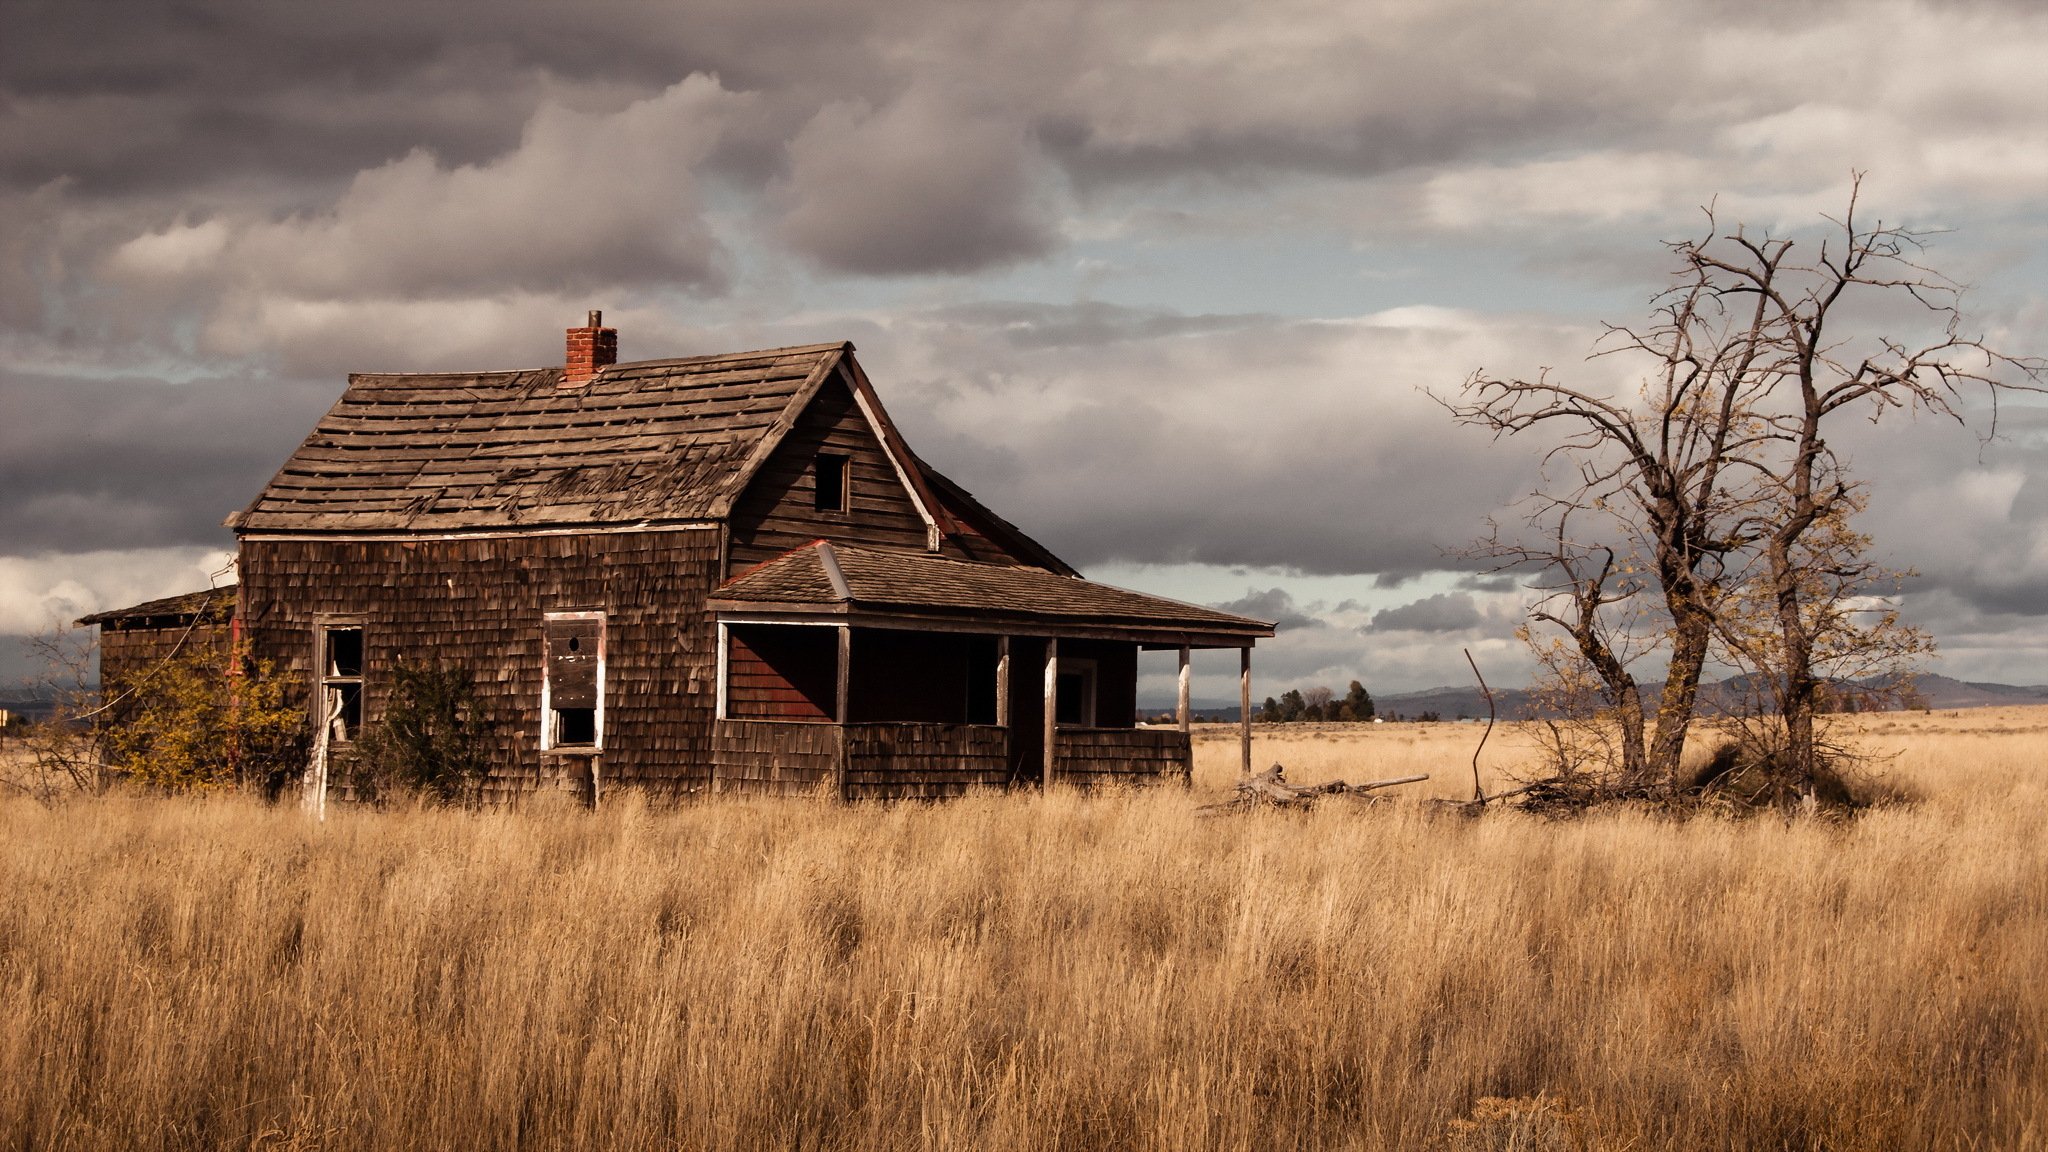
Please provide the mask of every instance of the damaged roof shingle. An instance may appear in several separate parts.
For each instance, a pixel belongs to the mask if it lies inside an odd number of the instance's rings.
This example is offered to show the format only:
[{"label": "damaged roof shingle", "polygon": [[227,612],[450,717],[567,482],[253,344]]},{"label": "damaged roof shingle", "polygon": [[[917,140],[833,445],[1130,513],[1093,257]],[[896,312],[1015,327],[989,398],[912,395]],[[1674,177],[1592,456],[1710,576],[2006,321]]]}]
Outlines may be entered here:
[{"label": "damaged roof shingle", "polygon": [[850,344],[831,343],[734,354],[611,365],[577,387],[561,386],[561,369],[430,375],[353,374],[346,392],[250,506],[229,520],[240,531],[427,531],[476,527],[605,524],[711,519],[724,515],[757,462],[760,448],[850,350]]}]

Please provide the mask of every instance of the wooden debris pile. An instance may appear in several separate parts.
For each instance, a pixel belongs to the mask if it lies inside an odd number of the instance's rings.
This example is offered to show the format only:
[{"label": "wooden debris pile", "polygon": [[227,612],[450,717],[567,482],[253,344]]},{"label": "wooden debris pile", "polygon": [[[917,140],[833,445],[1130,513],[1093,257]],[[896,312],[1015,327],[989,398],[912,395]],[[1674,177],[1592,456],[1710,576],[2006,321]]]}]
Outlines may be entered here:
[{"label": "wooden debris pile", "polygon": [[1240,779],[1231,799],[1199,808],[1201,814],[1217,814],[1269,807],[1291,810],[1304,810],[1323,796],[1345,795],[1367,800],[1379,799],[1368,794],[1380,789],[1427,780],[1428,774],[1370,781],[1356,784],[1334,781],[1316,785],[1299,786],[1285,782],[1283,765],[1276,763],[1264,772]]}]

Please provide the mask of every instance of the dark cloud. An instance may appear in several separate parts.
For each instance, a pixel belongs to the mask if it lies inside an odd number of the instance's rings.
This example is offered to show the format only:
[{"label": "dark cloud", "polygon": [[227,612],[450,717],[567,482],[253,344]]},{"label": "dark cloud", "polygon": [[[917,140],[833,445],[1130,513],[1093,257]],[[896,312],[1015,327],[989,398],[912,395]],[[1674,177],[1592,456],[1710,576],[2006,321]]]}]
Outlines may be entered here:
[{"label": "dark cloud", "polygon": [[716,144],[721,122],[740,99],[698,76],[610,115],[591,115],[548,104],[535,113],[517,148],[485,164],[450,167],[423,150],[358,174],[330,211],[279,219],[238,220],[218,217],[140,236],[117,250],[111,266],[129,279],[178,283],[226,279],[231,286],[272,295],[314,299],[438,296],[657,282],[708,289],[723,284],[723,254],[702,219],[692,168]]},{"label": "dark cloud", "polygon": [[0,405],[9,415],[0,425],[0,488],[9,494],[0,504],[0,537],[10,555],[187,545],[230,546],[232,536],[220,526],[223,516],[247,504],[338,394],[342,384],[254,383],[247,379],[219,379],[180,384],[146,381],[38,377],[0,374]]},{"label": "dark cloud", "polygon": [[1372,618],[1371,629],[1376,632],[1393,631],[1444,632],[1460,631],[1480,626],[1486,619],[1471,594],[1463,592],[1437,594],[1394,608],[1379,610]]},{"label": "dark cloud", "polygon": [[1511,574],[1471,574],[1460,578],[1456,586],[1461,590],[1488,593],[1502,593],[1513,592],[1523,587],[1522,579]]},{"label": "dark cloud", "polygon": [[1279,630],[1303,629],[1323,626],[1323,622],[1297,607],[1292,595],[1283,588],[1275,587],[1263,591],[1248,589],[1245,597],[1212,606],[1220,610],[1270,622]]}]

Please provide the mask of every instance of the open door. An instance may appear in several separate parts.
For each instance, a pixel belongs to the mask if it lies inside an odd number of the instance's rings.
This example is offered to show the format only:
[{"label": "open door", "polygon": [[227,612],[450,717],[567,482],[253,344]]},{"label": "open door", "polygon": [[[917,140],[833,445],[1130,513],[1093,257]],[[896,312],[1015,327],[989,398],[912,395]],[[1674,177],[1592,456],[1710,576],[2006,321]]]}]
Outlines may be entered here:
[{"label": "open door", "polygon": [[1039,784],[1043,782],[1044,741],[1043,736],[1043,681],[1037,670],[1044,668],[1047,642],[1042,638],[1012,637],[1009,642],[1011,673],[1009,677],[1009,771],[1012,784]]}]

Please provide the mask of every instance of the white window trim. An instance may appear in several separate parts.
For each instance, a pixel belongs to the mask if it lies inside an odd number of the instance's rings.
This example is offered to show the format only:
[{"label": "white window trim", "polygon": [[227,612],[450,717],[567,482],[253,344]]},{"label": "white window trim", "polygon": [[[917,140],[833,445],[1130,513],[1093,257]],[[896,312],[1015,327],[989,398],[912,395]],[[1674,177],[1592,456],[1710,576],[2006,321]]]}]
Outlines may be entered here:
[{"label": "white window trim", "polygon": [[[542,646],[542,672],[540,749],[544,752],[559,751],[565,754],[601,754],[605,743],[606,675],[608,636],[605,611],[563,611],[543,613]],[[551,697],[551,664],[547,625],[555,621],[594,620],[598,622],[598,644],[593,732],[593,743],[558,746],[555,742],[556,719]]]},{"label": "white window trim", "polygon": [[[367,630],[361,618],[344,616],[322,616],[315,619],[313,660],[314,688],[312,707],[315,722],[330,744],[352,744],[355,737],[345,731],[337,737],[332,725],[339,722],[338,714],[330,721],[332,705],[328,693],[333,686],[353,684],[357,689],[359,703],[358,726],[367,721],[365,689],[368,658]],[[362,635],[361,666],[356,676],[330,676],[328,671],[330,659],[329,633],[342,630],[354,630]]]}]

